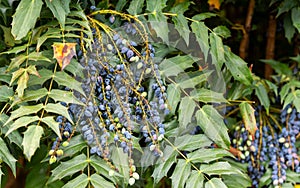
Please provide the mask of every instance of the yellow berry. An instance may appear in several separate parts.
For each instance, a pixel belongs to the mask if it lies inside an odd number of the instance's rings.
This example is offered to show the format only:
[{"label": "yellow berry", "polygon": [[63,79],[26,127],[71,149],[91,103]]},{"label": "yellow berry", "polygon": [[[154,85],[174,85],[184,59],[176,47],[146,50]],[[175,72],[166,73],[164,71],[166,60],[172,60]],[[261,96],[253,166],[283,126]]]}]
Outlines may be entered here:
[{"label": "yellow berry", "polygon": [[50,157],[49,164],[51,164],[55,163],[57,159],[56,160],[56,156],[53,155]]},{"label": "yellow berry", "polygon": [[56,151],[57,156],[62,156],[63,154],[63,150],[60,149]]}]

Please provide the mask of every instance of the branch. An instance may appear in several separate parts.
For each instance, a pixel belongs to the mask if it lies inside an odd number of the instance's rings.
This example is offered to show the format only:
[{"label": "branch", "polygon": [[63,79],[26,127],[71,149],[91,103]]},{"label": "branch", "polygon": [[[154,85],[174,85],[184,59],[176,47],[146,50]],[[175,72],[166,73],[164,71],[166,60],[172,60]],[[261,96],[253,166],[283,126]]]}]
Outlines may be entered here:
[{"label": "branch", "polygon": [[248,8],[248,10],[245,25],[245,32],[241,41],[239,51],[239,56],[243,59],[245,59],[247,56],[247,52],[249,44],[249,33],[251,29],[251,24],[254,10],[255,4],[255,0],[250,0]]},{"label": "branch", "polygon": [[[269,16],[269,20],[267,32],[267,41],[266,50],[266,54],[265,58],[268,59],[274,59],[275,42],[276,30],[276,20],[275,16],[271,15]],[[271,75],[272,75],[273,71],[272,67],[268,64],[265,64],[265,77],[266,79],[270,79]]]}]

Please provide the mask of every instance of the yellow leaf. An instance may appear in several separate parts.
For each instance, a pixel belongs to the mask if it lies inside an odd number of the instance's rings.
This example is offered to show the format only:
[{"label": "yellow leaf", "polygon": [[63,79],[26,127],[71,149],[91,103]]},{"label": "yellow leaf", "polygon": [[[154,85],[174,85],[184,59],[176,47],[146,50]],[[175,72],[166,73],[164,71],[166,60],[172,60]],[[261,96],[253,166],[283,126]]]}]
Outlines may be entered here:
[{"label": "yellow leaf", "polygon": [[300,184],[297,184],[293,187],[296,188],[300,188]]},{"label": "yellow leaf", "polygon": [[62,70],[69,64],[74,55],[76,55],[76,48],[75,50],[76,43],[54,43],[53,45],[54,57],[57,61]]},{"label": "yellow leaf", "polygon": [[208,0],[208,3],[210,6],[211,7],[218,10],[220,9],[220,1],[218,0]]}]

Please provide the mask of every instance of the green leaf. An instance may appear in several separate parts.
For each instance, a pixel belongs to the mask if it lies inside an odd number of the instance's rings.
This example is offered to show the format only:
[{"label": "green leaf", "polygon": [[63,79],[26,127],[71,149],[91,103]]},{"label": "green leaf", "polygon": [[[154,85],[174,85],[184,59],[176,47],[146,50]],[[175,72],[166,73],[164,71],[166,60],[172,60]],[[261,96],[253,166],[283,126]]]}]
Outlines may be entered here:
[{"label": "green leaf", "polygon": [[127,0],[119,0],[116,5],[115,10],[118,11],[122,11],[124,7],[127,3]]},{"label": "green leaf", "polygon": [[81,83],[76,80],[66,73],[61,71],[60,72],[56,72],[55,77],[54,75],[54,80],[60,85],[66,86],[67,87],[71,89],[77,90],[79,92],[83,95],[85,95],[84,91],[82,90]]},{"label": "green leaf", "polygon": [[175,87],[175,85],[173,84],[169,84],[171,85],[168,85],[167,93],[167,97],[168,99],[169,105],[171,108],[171,113],[174,114],[178,105],[178,104],[180,100],[181,92],[179,88]]},{"label": "green leaf", "polygon": [[72,157],[75,154],[79,152],[83,149],[87,147],[87,144],[83,139],[82,135],[76,135],[78,136],[73,136],[68,146],[64,148],[64,156],[68,157]]},{"label": "green leaf", "polygon": [[214,175],[231,174],[237,174],[242,173],[237,169],[233,168],[228,162],[216,162],[212,164],[202,164],[200,167],[200,171],[206,174],[210,175]]},{"label": "green leaf", "polygon": [[10,85],[12,85],[14,81],[22,75],[25,71],[25,69],[23,68],[21,68],[19,69],[14,72],[13,73],[10,83]]},{"label": "green leaf", "polygon": [[72,58],[70,63],[64,70],[69,72],[73,74],[76,77],[77,76],[81,78],[85,77],[84,76],[84,69],[82,65],[78,63],[78,61],[73,58]]},{"label": "green leaf", "polygon": [[290,59],[297,62],[298,63],[300,63],[300,54],[298,54],[298,55],[294,57],[290,57]]},{"label": "green leaf", "polygon": [[10,126],[8,131],[6,132],[5,136],[9,135],[12,131],[16,130],[21,127],[27,126],[27,125],[32,123],[40,119],[39,118],[38,116],[23,116],[13,122]]},{"label": "green leaf", "polygon": [[204,55],[205,61],[207,61],[208,56],[208,52],[210,48],[209,46],[208,33],[208,29],[203,22],[193,22],[191,25],[191,27],[194,34],[195,32],[196,39],[199,44],[202,51]]},{"label": "green leaf", "polygon": [[293,26],[298,30],[298,34],[300,31],[300,19],[299,21],[300,13],[300,7],[294,7],[291,12],[291,20],[292,18]]},{"label": "green leaf", "polygon": [[268,113],[269,113],[270,101],[268,95],[268,93],[265,87],[260,83],[259,82],[258,86],[255,87],[255,93],[259,99],[259,100],[261,104],[262,105],[264,106],[267,112]]},{"label": "green leaf", "polygon": [[[97,173],[102,175],[108,179],[109,179],[115,183],[121,178],[123,177],[122,175],[117,172],[114,172],[114,176],[109,176],[109,171],[112,170],[108,163],[103,160],[103,159],[98,157],[98,156],[93,155],[92,157],[91,155],[90,162],[91,166],[95,169]],[[80,136],[82,137],[81,134]]]},{"label": "green leaf", "polygon": [[287,64],[282,63],[278,61],[271,59],[262,59],[264,60],[259,60],[270,65],[276,72],[276,73],[280,74],[289,75],[287,76],[292,75],[292,71]]},{"label": "green leaf", "polygon": [[293,25],[291,18],[291,14],[289,11],[285,17],[284,15],[283,21],[284,33],[285,31],[285,36],[287,39],[290,44],[292,41],[292,39],[294,35],[296,32],[296,30],[294,26]]},{"label": "green leaf", "polygon": [[5,51],[0,53],[0,55],[5,54],[18,54],[18,53],[26,50],[27,46],[27,44],[22,46],[17,46],[11,49],[12,50]]},{"label": "green leaf", "polygon": [[52,169],[52,176],[50,177],[54,177],[50,180],[49,181],[51,182],[74,174],[85,169],[88,164],[85,154],[81,154],[65,162],[61,162],[61,164],[57,166],[53,171]]},{"label": "green leaf", "polygon": [[210,163],[211,161],[215,161],[219,159],[221,159],[225,157],[230,157],[235,158],[230,152],[220,148],[206,149],[208,148],[200,148],[200,149],[188,154],[189,155],[187,155],[190,161],[194,163]]},{"label": "green leaf", "polygon": [[40,88],[42,89],[34,90],[27,90],[25,91],[23,96],[22,98],[18,98],[16,97],[13,102],[12,105],[12,106],[16,106],[14,105],[24,102],[32,101],[36,101],[36,102],[42,98],[47,95],[48,92],[46,88]]},{"label": "green leaf", "polygon": [[200,173],[197,171],[193,170],[190,175],[186,182],[186,188],[202,188],[203,186],[204,181],[204,177],[202,173]]},{"label": "green leaf", "polygon": [[154,179],[155,184],[156,184],[165,176],[167,176],[167,174],[170,169],[176,160],[177,152],[170,146],[166,146],[163,152],[164,154],[164,161],[162,161],[155,166],[152,176]]},{"label": "green leaf", "polygon": [[179,125],[182,129],[186,129],[187,126],[189,122],[190,123],[195,110],[196,104],[194,100],[190,97],[185,96],[182,100],[181,100],[179,108]]},{"label": "green leaf", "polygon": [[28,55],[28,59],[34,61],[44,61],[51,62],[51,60],[43,55],[41,52],[34,52],[36,51],[32,52]]},{"label": "green leaf", "polygon": [[85,105],[81,102],[74,96],[72,91],[68,91],[56,89],[52,89],[49,94],[49,97],[55,100],[55,102],[59,101],[64,102],[68,104],[72,103],[73,104]]},{"label": "green leaf", "polygon": [[220,37],[214,33],[210,33],[210,40],[211,50],[212,58],[212,62],[216,67],[218,71],[221,71],[221,69],[225,61],[224,52],[224,48],[223,43],[221,37]]},{"label": "green leaf", "polygon": [[194,88],[198,85],[202,83],[207,81],[209,76],[212,72],[212,71],[208,70],[210,71],[206,71],[198,72],[185,73],[176,77],[176,83],[177,81],[176,87],[178,84],[181,89]]},{"label": "green leaf", "polygon": [[24,72],[20,77],[18,80],[17,84],[18,82],[18,85],[16,91],[18,95],[18,97],[22,97],[24,93],[24,91],[27,87],[28,79],[29,81],[29,76],[27,72]]},{"label": "green leaf", "polygon": [[59,0],[46,0],[46,3],[47,5],[50,9],[54,16],[59,22],[62,29],[66,28],[65,27],[65,21],[66,17],[70,11],[68,6],[67,8],[62,4],[69,4],[70,2],[70,0],[66,1],[66,0],[63,1]]},{"label": "green leaf", "polygon": [[191,171],[191,163],[187,162],[183,159],[179,159],[177,163],[174,171],[171,177],[172,181],[172,187],[176,188],[180,188],[185,186],[183,185],[187,182],[186,181],[188,178]]},{"label": "green leaf", "polygon": [[193,135],[185,134],[185,135],[178,137],[176,137],[174,145],[180,150],[189,151],[193,151],[193,150],[209,146],[213,143],[212,142],[206,135],[202,134]]},{"label": "green leaf", "polygon": [[20,117],[23,116],[31,114],[36,113],[42,109],[43,108],[43,104],[36,104],[38,105],[28,106],[21,106],[17,109],[12,112],[10,117],[6,123],[5,124],[5,125],[11,121],[12,120]]},{"label": "green leaf", "polygon": [[87,175],[83,173],[81,174],[75,178],[71,179],[68,183],[63,186],[62,188],[83,188],[87,186],[89,182],[89,179]]},{"label": "green leaf", "polygon": [[19,67],[27,58],[25,55],[22,54],[17,56],[16,57],[11,59],[11,64],[10,62],[8,69],[7,67],[7,71],[10,71],[14,69],[15,68]]},{"label": "green leaf", "polygon": [[185,17],[183,14],[177,14],[177,16],[172,17],[173,23],[174,21],[175,28],[178,32],[185,42],[188,47],[189,43],[189,38],[190,32],[187,19]]},{"label": "green leaf", "polygon": [[61,32],[58,28],[48,28],[48,31],[42,35],[42,36],[37,39],[37,46],[36,48],[38,52],[40,48],[45,41],[50,38],[55,38],[60,39],[62,37]]},{"label": "green leaf", "polygon": [[35,25],[37,19],[40,15],[41,9],[43,4],[43,0],[22,0],[19,4],[16,10],[16,12],[13,16],[12,27],[12,33],[16,40],[19,40],[26,36],[30,29],[32,29]]},{"label": "green leaf", "polygon": [[205,184],[205,188],[227,188],[227,186],[223,183],[221,178],[212,178],[212,179],[206,182]]},{"label": "green leaf", "polygon": [[112,150],[112,156],[111,158],[114,163],[114,164],[119,171],[119,173],[123,176],[124,182],[127,182],[128,184],[129,174],[129,169],[128,158],[128,154],[123,152],[123,150],[122,148],[114,147]]},{"label": "green leaf", "polygon": [[171,12],[175,14],[184,14],[189,8],[190,2],[188,1],[184,1],[186,2],[181,2],[177,4],[170,9],[170,13]]},{"label": "green leaf", "polygon": [[246,63],[238,56],[234,54],[227,48],[225,48],[225,62],[226,66],[229,70],[234,78],[234,79],[239,81],[246,85],[251,85],[253,80],[251,72]]},{"label": "green leaf", "polygon": [[129,8],[127,10],[128,13],[132,15],[136,15],[141,13],[144,10],[142,9],[144,5],[144,0],[132,0],[130,3]]},{"label": "green leaf", "polygon": [[6,163],[10,168],[13,173],[13,174],[16,178],[16,161],[17,161],[10,152],[4,140],[0,137],[0,159]]},{"label": "green leaf", "polygon": [[73,121],[68,112],[68,108],[64,106],[59,103],[53,104],[55,103],[48,103],[45,107],[44,109],[48,112],[55,113],[61,115],[65,117],[73,124]]},{"label": "green leaf", "polygon": [[192,65],[195,61],[191,56],[187,55],[181,56],[179,55],[174,57],[166,59],[165,59],[161,62],[159,66],[160,66],[161,74],[165,75],[166,77],[173,76],[177,76],[179,73],[184,72],[185,69],[193,67],[193,65]]},{"label": "green leaf", "polygon": [[277,17],[281,15],[283,13],[290,11],[293,7],[297,6],[298,2],[296,1],[285,0],[281,2],[278,8],[278,12],[276,16]]},{"label": "green leaf", "polygon": [[13,37],[11,33],[11,29],[10,27],[6,27],[2,25],[0,25],[1,29],[3,30],[4,36],[4,41],[7,46],[14,46],[15,44],[14,38]]},{"label": "green leaf", "polygon": [[10,99],[14,94],[13,88],[9,87],[5,85],[1,85],[0,88],[0,94],[1,92],[0,98],[0,102],[8,102]]},{"label": "green leaf", "polygon": [[167,0],[154,0],[152,1],[147,1],[147,10],[150,12],[158,12],[163,11],[161,10],[167,6]]},{"label": "green leaf", "polygon": [[195,90],[191,92],[191,96],[194,100],[199,101],[206,103],[219,103],[226,102],[228,101],[224,98],[222,93],[219,93],[208,89],[202,88]]},{"label": "green leaf", "polygon": [[[153,13],[148,16],[148,22],[150,23],[151,27],[156,33],[157,37],[161,38],[161,39],[165,44],[169,44],[169,32],[167,19],[165,15],[163,13],[159,12],[151,12]],[[158,0],[155,0],[151,1],[147,1],[147,3],[150,2],[156,1]]]},{"label": "green leaf", "polygon": [[254,114],[255,110],[253,108],[250,104],[246,102],[243,102],[239,104],[240,110],[243,120],[246,130],[250,132],[250,134],[254,136],[255,132],[257,129],[256,123],[256,119]]},{"label": "green leaf", "polygon": [[287,175],[286,173],[288,183],[289,182],[296,183],[297,182],[298,183],[300,178],[300,174],[290,170],[287,170]]},{"label": "green leaf", "polygon": [[193,20],[202,21],[208,18],[214,17],[219,15],[217,15],[217,14],[209,12],[204,13],[198,14],[192,17]]},{"label": "green leaf", "polygon": [[[9,139],[10,143],[14,143],[20,148],[22,148],[22,137],[18,131],[14,131],[6,137]],[[6,133],[8,130],[10,126],[13,122],[8,123],[7,126],[4,126],[4,123],[9,119],[9,115],[8,117],[7,115],[3,113],[3,114],[0,115],[0,130],[2,134],[6,134]]]},{"label": "green leaf", "polygon": [[42,117],[41,121],[46,124],[55,132],[57,136],[61,139],[61,136],[59,126],[59,122],[58,122],[54,120],[54,116],[48,116],[43,118]]},{"label": "green leaf", "polygon": [[216,143],[220,147],[228,149],[230,144],[230,140],[227,132],[227,128],[223,121],[223,117],[219,114],[217,110],[213,108],[214,107],[210,105],[206,105],[196,112],[196,117],[198,125],[199,125],[207,137],[208,137]]},{"label": "green leaf", "polygon": [[28,127],[24,134],[24,138],[22,144],[23,148],[24,148],[23,152],[27,159],[30,161],[32,156],[33,156],[36,150],[40,145],[40,139],[43,133],[43,128],[40,126],[34,125],[32,125]]},{"label": "green leaf", "polygon": [[230,30],[225,26],[221,26],[223,25],[219,26],[218,26],[213,29],[214,33],[221,37],[225,39],[231,36]]},{"label": "green leaf", "polygon": [[[251,187],[251,181],[249,177],[246,177],[239,174],[232,174],[230,175],[222,175],[223,181],[226,185],[228,188],[245,187]],[[261,180],[261,177],[259,181],[261,182],[262,178]],[[260,185],[259,187],[261,187]]]},{"label": "green leaf", "polygon": [[102,187],[109,188],[115,188],[115,186],[111,183],[104,179],[104,178],[97,174],[93,174],[90,178],[91,183],[94,187],[95,188],[104,188]]},{"label": "green leaf", "polygon": [[53,72],[49,70],[45,69],[41,69],[40,71],[39,69],[39,73],[40,77],[30,77],[29,81],[28,82],[28,87],[31,86],[37,85],[41,85],[41,86],[48,80],[53,76]]}]

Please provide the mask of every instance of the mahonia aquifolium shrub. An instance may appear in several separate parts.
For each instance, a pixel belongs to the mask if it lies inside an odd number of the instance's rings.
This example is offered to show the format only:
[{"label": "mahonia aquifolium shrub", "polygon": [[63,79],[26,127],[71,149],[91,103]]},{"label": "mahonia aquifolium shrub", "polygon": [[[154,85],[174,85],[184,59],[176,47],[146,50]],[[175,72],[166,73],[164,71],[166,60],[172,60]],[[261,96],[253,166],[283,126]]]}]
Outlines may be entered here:
[{"label": "mahonia aquifolium shrub", "polygon": [[297,135],[299,135],[300,129],[300,113],[297,112],[295,108],[289,105],[280,112],[279,121],[273,119],[266,115],[261,106],[257,107],[255,114],[258,129],[256,131],[254,136],[250,135],[243,124],[236,126],[232,138],[233,147],[234,147],[240,152],[238,161],[248,164],[248,173],[252,181],[252,187],[260,187],[260,179],[264,176],[267,171],[271,171],[271,184],[275,187],[281,187],[287,179],[287,171],[290,170],[300,174],[299,158],[297,154],[298,150],[295,145]]},{"label": "mahonia aquifolium shrub", "polygon": [[[81,57],[80,63],[84,68],[84,78],[77,78],[81,82],[85,96],[79,93],[75,93],[77,98],[86,105],[83,106],[74,104],[69,105],[69,112],[79,127],[83,137],[90,147],[90,154],[94,154],[100,156],[108,162],[114,170],[119,171],[114,166],[110,158],[112,147],[119,147],[123,149],[123,152],[128,154],[129,159],[130,175],[129,184],[134,184],[135,180],[139,179],[139,175],[135,171],[134,161],[132,157],[134,149],[134,139],[138,138],[142,138],[143,144],[147,146],[154,156],[163,157],[163,153],[160,147],[159,143],[164,137],[165,131],[163,121],[163,117],[169,114],[169,111],[166,99],[166,87],[161,78],[158,68],[158,64],[154,62],[155,50],[153,46],[146,40],[142,34],[138,24],[129,22],[125,22],[118,30],[112,32],[111,36],[104,33],[97,28],[93,28],[95,39],[92,50],[83,56],[82,50],[78,52],[78,56]],[[55,162],[57,157],[61,156],[63,151],[59,149],[60,142],[64,146],[68,145],[72,131],[71,124],[63,116],[58,116],[56,120],[60,125],[63,141],[58,138],[54,142],[50,153],[50,163]],[[109,20],[112,24],[115,20],[115,16],[110,16]]]}]

